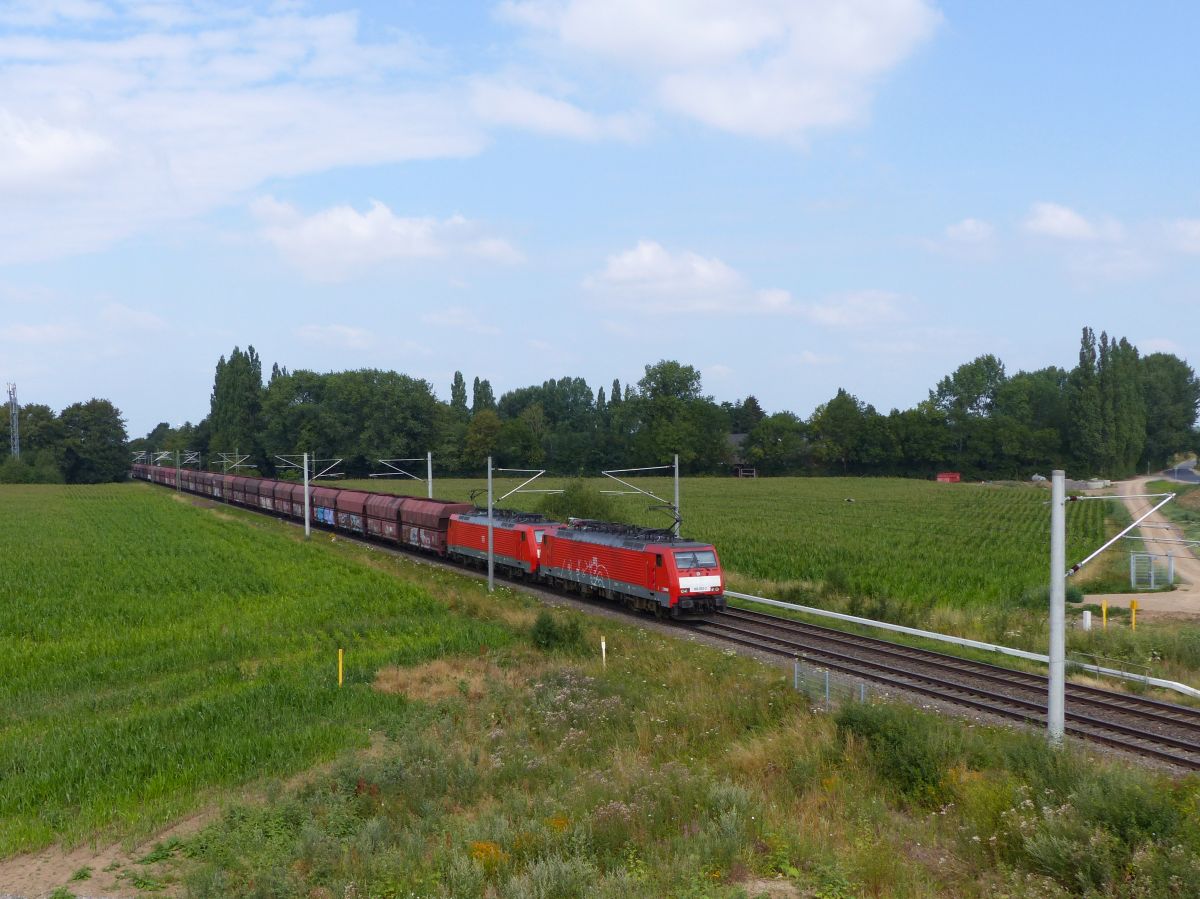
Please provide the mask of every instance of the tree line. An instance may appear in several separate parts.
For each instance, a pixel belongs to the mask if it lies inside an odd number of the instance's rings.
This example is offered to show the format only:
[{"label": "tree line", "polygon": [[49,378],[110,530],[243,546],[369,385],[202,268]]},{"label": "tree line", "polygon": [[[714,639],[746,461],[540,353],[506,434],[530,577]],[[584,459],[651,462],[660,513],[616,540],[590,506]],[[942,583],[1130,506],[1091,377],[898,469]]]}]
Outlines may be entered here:
[{"label": "tree line", "polygon": [[1141,354],[1129,341],[1083,329],[1077,366],[1010,373],[995,355],[979,356],[947,375],[913,408],[884,413],[843,389],[805,418],[788,411],[768,413],[754,396],[720,404],[704,393],[699,371],[670,359],[647,366],[637,383],[591,387],[583,378],[567,376],[496,395],[488,379],[455,373],[447,401],[439,400],[431,383],[395,372],[371,369],[325,373],[274,367],[266,379],[255,348],[237,349],[217,363],[208,416],[198,424],[172,428],[164,422],[132,446],[139,448],[195,450],[205,455],[238,451],[263,473],[276,473],[278,456],[307,450],[320,458],[340,457],[349,476],[378,471],[380,458],[421,458],[430,450],[442,474],[479,474],[489,454],[502,467],[544,467],[559,474],[594,474],[603,468],[663,464],[676,453],[688,473],[726,473],[735,461],[754,467],[762,474],[830,474],[927,476],[949,468],[970,477],[1024,477],[1061,466],[1079,475],[1125,476],[1146,467],[1161,468],[1176,454],[1200,449],[1196,427],[1200,382],[1186,362],[1168,353]]},{"label": "tree line", "polygon": [[[19,407],[18,422],[21,454],[19,458],[8,455],[0,465],[0,483],[70,483],[87,484],[123,480],[129,471],[126,427],[120,411],[107,399],[92,399],[67,406],[58,415],[46,404],[30,404]],[[11,432],[8,409],[4,407],[0,430],[0,446],[9,447]]]}]

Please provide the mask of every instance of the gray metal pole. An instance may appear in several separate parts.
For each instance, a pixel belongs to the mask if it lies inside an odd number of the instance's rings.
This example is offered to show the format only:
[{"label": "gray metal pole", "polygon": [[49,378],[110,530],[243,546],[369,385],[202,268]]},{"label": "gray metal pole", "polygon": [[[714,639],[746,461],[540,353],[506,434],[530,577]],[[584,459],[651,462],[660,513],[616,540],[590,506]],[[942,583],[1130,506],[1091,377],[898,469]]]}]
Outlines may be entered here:
[{"label": "gray metal pole", "polygon": [[303,455],[303,478],[304,502],[305,537],[309,539],[311,532],[311,520],[310,501],[309,478],[309,455],[306,451]]},{"label": "gray metal pole", "polygon": [[493,474],[492,459],[490,455],[487,460],[487,498],[488,506],[487,513],[488,587],[489,592],[494,592],[494,542],[493,519]]},{"label": "gray metal pole", "polygon": [[675,536],[679,537],[681,534],[680,492],[679,469],[679,454],[674,454],[674,496],[675,514],[676,520],[674,528]]},{"label": "gray metal pole", "polygon": [[1061,745],[1065,729],[1065,585],[1066,577],[1065,474],[1063,470],[1054,470],[1052,474],[1050,584],[1050,618],[1049,681],[1047,721],[1047,736],[1052,745]]},{"label": "gray metal pole", "polygon": [[433,497],[432,457],[432,454],[430,450],[427,453],[427,497],[432,500]]}]

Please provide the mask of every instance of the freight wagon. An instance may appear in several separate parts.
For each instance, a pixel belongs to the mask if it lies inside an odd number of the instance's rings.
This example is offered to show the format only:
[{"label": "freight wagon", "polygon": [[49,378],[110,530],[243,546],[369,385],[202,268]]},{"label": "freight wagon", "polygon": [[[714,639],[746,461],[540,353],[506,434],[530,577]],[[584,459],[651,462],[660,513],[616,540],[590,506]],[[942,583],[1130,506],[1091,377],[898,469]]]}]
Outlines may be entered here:
[{"label": "freight wagon", "polygon": [[[501,573],[623,603],[627,607],[675,617],[706,615],[725,608],[724,579],[716,549],[710,544],[678,538],[670,531],[575,519],[563,524],[529,513],[493,510],[493,548],[495,564]],[[487,514],[470,504],[318,486],[309,488],[310,524],[407,547],[474,566],[487,560]],[[304,521],[304,488],[300,484],[258,478],[134,464],[131,477],[194,493],[295,521]]]}]

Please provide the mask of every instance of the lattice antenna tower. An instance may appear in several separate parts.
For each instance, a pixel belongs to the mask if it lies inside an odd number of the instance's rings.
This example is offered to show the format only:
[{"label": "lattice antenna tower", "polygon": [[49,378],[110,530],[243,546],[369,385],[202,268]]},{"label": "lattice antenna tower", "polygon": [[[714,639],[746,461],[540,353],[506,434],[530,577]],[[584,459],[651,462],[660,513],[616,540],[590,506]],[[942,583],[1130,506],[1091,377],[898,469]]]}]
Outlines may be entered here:
[{"label": "lattice antenna tower", "polygon": [[10,451],[13,458],[20,458],[19,418],[19,406],[16,384],[10,383],[7,386],[9,406],[10,424]]}]

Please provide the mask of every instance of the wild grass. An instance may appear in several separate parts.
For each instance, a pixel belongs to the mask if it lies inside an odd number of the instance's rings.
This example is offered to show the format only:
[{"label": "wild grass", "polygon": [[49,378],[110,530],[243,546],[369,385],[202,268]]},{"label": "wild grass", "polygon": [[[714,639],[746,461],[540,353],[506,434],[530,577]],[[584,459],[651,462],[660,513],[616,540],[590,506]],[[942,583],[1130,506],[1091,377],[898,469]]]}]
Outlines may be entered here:
[{"label": "wild grass", "polygon": [[[905,707],[848,705],[832,716],[813,711],[779,673],[741,658],[605,622],[610,648],[608,663],[538,650],[531,639],[491,653],[488,662],[506,675],[489,679],[483,696],[448,695],[425,703],[428,712],[369,759],[355,758],[266,804],[238,807],[186,844],[174,869],[194,897],[307,896],[556,897],[759,896],[765,884],[790,884],[796,896],[1156,896],[1200,873],[1200,822],[1194,814],[1200,785],[1090,759],[1074,751],[1048,752],[1040,737],[965,725]],[[559,621],[580,620],[586,643],[596,643],[597,623],[555,613]]]}]

